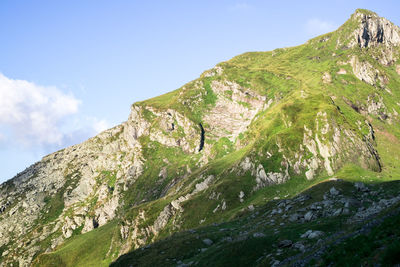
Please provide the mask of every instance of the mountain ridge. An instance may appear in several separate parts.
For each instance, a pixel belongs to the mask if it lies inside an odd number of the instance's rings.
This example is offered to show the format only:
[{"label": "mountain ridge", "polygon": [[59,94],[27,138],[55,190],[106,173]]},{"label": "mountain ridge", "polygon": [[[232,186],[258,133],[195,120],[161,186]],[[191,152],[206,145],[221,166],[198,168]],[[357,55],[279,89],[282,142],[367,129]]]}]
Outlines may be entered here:
[{"label": "mountain ridge", "polygon": [[[94,258],[96,265],[105,265],[132,249],[136,249],[177,232],[235,218],[249,206],[263,205],[275,197],[284,198],[293,196],[303,189],[327,178],[357,179],[353,175],[371,182],[378,180],[391,180],[396,171],[399,149],[389,143],[399,143],[400,82],[399,59],[400,29],[371,11],[358,9],[338,30],[312,39],[303,45],[266,52],[247,52],[206,71],[197,79],[170,93],[133,104],[128,120],[82,143],[48,155],[0,187],[0,238],[1,264],[29,265],[34,259],[38,263],[49,255],[55,255],[67,265],[73,264],[57,254],[64,246],[93,231],[104,232],[108,243]],[[284,189],[286,193],[270,191],[280,186]]]}]

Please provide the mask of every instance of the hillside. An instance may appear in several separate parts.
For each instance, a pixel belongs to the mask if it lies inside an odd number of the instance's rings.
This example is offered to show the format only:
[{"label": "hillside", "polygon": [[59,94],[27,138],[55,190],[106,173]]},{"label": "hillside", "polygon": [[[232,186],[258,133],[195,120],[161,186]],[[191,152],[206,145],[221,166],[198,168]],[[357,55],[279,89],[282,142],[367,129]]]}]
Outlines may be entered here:
[{"label": "hillside", "polygon": [[[249,52],[217,65],[175,91],[142,102],[134,103],[127,121],[82,143],[51,154],[0,186],[0,266],[13,266],[105,266],[111,263],[141,265],[232,265],[220,259],[234,259],[238,248],[250,252],[238,265],[293,264],[282,257],[295,256],[295,252],[276,252],[273,243],[285,240],[304,245],[299,257],[311,256],[304,264],[330,264],[336,260],[326,256],[323,262],[311,262],[317,249],[329,241],[333,252],[343,256],[332,240],[322,239],[315,244],[301,244],[299,235],[310,229],[346,235],[338,244],[348,238],[369,220],[382,220],[390,226],[398,222],[398,183],[394,181],[400,177],[400,89],[400,28],[370,11],[359,9],[336,31],[312,39],[303,45],[266,52]],[[360,221],[354,218],[382,201],[390,201]],[[305,217],[312,204],[326,209]],[[354,206],[345,212],[347,198],[352,198]],[[272,257],[262,247],[281,254]],[[320,203],[325,200],[333,201],[327,207]],[[264,222],[266,215],[272,224]],[[298,219],[289,220],[295,213]],[[382,229],[375,229],[377,237]],[[281,212],[290,204],[292,208]],[[390,261],[390,256],[380,257]],[[168,262],[167,257],[177,260]]]}]

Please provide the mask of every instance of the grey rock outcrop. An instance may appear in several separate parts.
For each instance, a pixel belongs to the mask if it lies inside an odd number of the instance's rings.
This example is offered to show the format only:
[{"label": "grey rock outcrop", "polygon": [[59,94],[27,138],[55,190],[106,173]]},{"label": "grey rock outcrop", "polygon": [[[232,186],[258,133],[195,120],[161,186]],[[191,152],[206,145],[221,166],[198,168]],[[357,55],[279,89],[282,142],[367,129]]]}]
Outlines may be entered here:
[{"label": "grey rock outcrop", "polygon": [[396,46],[400,44],[400,29],[396,26],[386,19],[378,16],[377,14],[373,13],[366,14],[366,13],[362,11],[358,11],[353,15],[353,19],[359,21],[359,27],[353,32],[354,40],[350,44],[351,47],[358,46],[362,48],[367,47],[373,47],[382,44],[386,46]]},{"label": "grey rock outcrop", "polygon": [[332,196],[336,196],[340,194],[340,192],[334,187],[332,187],[329,191],[329,192]]},{"label": "grey rock outcrop", "polygon": [[[208,132],[212,132],[214,136],[221,137],[227,137],[233,142],[238,135],[246,130],[248,126],[259,111],[266,109],[271,105],[272,100],[267,101],[266,97],[259,95],[248,89],[244,88],[238,84],[230,81],[225,81],[221,82],[217,81],[213,81],[210,86],[217,97],[217,100],[214,108],[209,111],[204,117],[203,121],[209,125]],[[226,93],[230,91],[230,95]]]},{"label": "grey rock outcrop", "polygon": [[293,243],[291,240],[283,240],[278,243],[278,247],[287,248],[287,247],[291,247]]},{"label": "grey rock outcrop", "polygon": [[202,241],[205,245],[210,246],[214,243],[211,239],[205,238],[207,239],[203,239]]},{"label": "grey rock outcrop", "polygon": [[307,232],[302,235],[301,234],[301,238],[303,238],[314,239],[323,235],[324,235],[324,232],[320,231],[318,231],[308,230]]}]

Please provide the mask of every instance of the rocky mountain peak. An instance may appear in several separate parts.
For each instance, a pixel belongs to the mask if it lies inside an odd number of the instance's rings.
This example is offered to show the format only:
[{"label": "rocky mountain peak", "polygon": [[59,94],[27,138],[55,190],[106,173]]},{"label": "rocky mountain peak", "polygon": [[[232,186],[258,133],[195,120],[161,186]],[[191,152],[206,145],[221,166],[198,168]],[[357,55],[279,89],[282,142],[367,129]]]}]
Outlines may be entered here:
[{"label": "rocky mountain peak", "polygon": [[396,46],[400,45],[400,28],[388,20],[382,17],[380,17],[375,13],[371,11],[363,9],[357,9],[355,13],[351,16],[351,20],[358,25],[354,31],[351,35],[352,39],[353,39],[350,44],[350,47],[354,47],[358,46],[361,48],[371,47],[375,47],[381,44],[387,47]]}]

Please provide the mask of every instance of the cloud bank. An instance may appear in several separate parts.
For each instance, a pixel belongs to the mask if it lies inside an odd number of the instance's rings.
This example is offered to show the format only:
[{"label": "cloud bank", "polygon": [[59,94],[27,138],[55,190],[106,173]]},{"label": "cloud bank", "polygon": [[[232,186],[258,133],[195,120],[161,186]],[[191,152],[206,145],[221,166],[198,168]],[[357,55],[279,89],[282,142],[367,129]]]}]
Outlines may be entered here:
[{"label": "cloud bank", "polygon": [[[55,87],[38,85],[34,83],[23,80],[15,80],[7,77],[0,73],[0,142],[15,143],[28,147],[36,146],[53,148],[65,145],[69,145],[74,142],[74,133],[78,133],[76,140],[82,141],[91,135],[106,129],[108,125],[106,121],[91,117],[91,119],[83,118],[78,112],[81,101],[71,94],[66,93]],[[66,130],[67,121],[74,119],[82,122]],[[85,133],[85,138],[82,133]]]},{"label": "cloud bank", "polygon": [[96,133],[99,133],[109,128],[109,125],[107,121],[105,120],[100,120],[96,118],[93,119],[94,121],[92,125],[93,128]]}]

